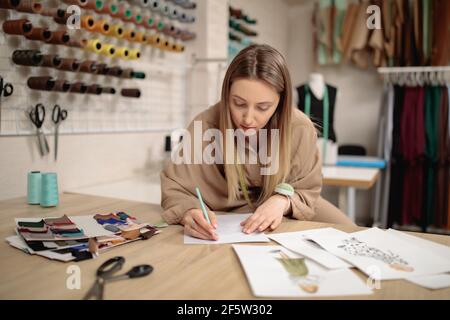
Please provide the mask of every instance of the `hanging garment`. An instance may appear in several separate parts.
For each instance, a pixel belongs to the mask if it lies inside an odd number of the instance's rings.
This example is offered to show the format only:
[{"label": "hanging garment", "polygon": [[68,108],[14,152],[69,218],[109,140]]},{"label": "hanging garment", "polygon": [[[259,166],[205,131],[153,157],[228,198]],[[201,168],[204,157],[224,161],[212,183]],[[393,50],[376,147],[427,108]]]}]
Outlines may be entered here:
[{"label": "hanging garment", "polygon": [[332,60],[335,65],[341,63],[342,57],[342,46],[340,42],[341,36],[342,36],[345,13],[347,4],[347,0],[334,0],[333,21],[333,47]]},{"label": "hanging garment", "polygon": [[432,31],[433,29],[431,44],[431,65],[436,66],[445,66],[449,65],[450,59],[450,1],[446,0],[434,0],[432,3]]},{"label": "hanging garment", "polygon": [[[318,99],[311,90],[308,90],[310,98],[310,117],[313,122],[319,130],[319,136],[323,138],[324,118],[324,109],[323,100]],[[329,108],[328,112],[329,126],[329,139],[336,143],[337,140],[334,128],[334,114],[336,99],[337,92],[337,88],[330,85],[326,84],[326,89],[328,93],[328,102]],[[298,107],[301,111],[305,112],[306,110],[307,94],[305,85],[302,85],[296,88],[298,95]]]},{"label": "hanging garment", "polygon": [[436,169],[438,157],[437,147],[438,139],[439,107],[440,109],[441,88],[436,86],[431,86],[426,88],[425,93],[425,116],[426,138],[426,183],[425,208],[426,220],[425,218],[423,227],[427,227],[435,224],[435,209],[436,209],[434,193],[435,193]]},{"label": "hanging garment", "polygon": [[448,201],[447,200],[449,179],[448,181],[448,162],[447,162],[449,150],[447,147],[448,145],[448,104],[449,104],[448,97],[448,87],[441,87],[441,98],[439,120],[438,145],[438,152],[437,159],[438,157],[436,180],[437,178],[436,185],[437,190],[435,194],[436,196],[435,226],[441,228],[445,228],[447,224]]},{"label": "hanging garment", "polygon": [[351,39],[349,43],[348,49],[344,58],[344,62],[348,62],[351,59],[358,67],[363,68],[368,68],[368,63],[369,55],[366,47],[368,42],[369,30],[366,25],[367,13],[366,14],[368,3],[361,3],[358,5],[358,9],[353,28],[352,33]]},{"label": "hanging garment", "polygon": [[355,28],[355,23],[359,8],[359,4],[350,4],[347,9],[344,20],[343,25],[342,35],[341,36],[340,43],[342,47],[343,56],[345,57],[345,61],[348,62],[350,54],[349,54],[352,36],[352,33]]},{"label": "hanging garment", "polygon": [[447,206],[448,210],[447,221],[447,229],[450,229],[450,85],[447,85],[448,99],[449,104],[448,105],[448,141],[447,148],[448,152],[447,163],[448,166],[447,171],[447,177],[448,181],[447,185],[448,191],[448,195],[447,200],[448,198]]},{"label": "hanging garment", "polygon": [[422,17],[421,13],[422,11],[421,4],[421,0],[412,0],[413,4],[413,21],[414,27],[413,25],[414,33],[414,41],[418,56],[418,60],[417,65],[423,65],[424,61],[424,56],[422,42],[423,44],[422,21]]},{"label": "hanging garment", "polygon": [[403,111],[401,116],[400,141],[401,139],[400,147],[405,163],[403,182],[402,199],[402,212],[401,223],[404,225],[411,225],[420,223],[423,213],[423,160],[425,148],[424,113],[424,92],[423,88],[417,87],[410,87],[405,89],[405,93]]},{"label": "hanging garment", "polygon": [[318,53],[317,60],[319,65],[325,65],[329,63],[330,56],[329,54],[332,49],[332,40],[331,25],[330,21],[332,6],[332,0],[319,0],[318,19]]},{"label": "hanging garment", "polygon": [[388,225],[388,227],[392,227],[395,222],[399,224],[402,210],[402,195],[401,190],[403,190],[404,162],[401,151],[401,142],[400,137],[401,131],[401,119],[404,97],[404,88],[396,85],[394,88],[394,97],[393,120],[392,142],[391,163],[391,175],[389,191]]},{"label": "hanging garment", "polygon": [[374,224],[383,228],[387,227],[389,196],[389,192],[391,169],[390,163],[391,161],[392,139],[393,121],[394,95],[394,88],[392,84],[386,84],[384,87],[381,103],[378,124],[378,136],[377,157],[385,160],[386,164],[386,168],[381,172],[381,176],[375,186],[375,193],[373,206],[373,212]]},{"label": "hanging garment", "polygon": [[430,60],[431,53],[432,35],[431,12],[431,0],[422,0],[422,18],[423,36],[422,40],[423,40],[422,46],[424,58],[423,63],[424,65],[428,65]]}]

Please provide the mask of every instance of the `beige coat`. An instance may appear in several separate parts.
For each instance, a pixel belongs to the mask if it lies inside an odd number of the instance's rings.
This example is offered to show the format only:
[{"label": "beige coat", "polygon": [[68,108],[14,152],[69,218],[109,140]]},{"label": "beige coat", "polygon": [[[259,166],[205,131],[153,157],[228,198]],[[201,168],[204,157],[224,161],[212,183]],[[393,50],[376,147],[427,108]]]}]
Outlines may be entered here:
[{"label": "beige coat", "polygon": [[[163,217],[169,224],[176,224],[180,222],[185,212],[192,208],[200,208],[199,201],[196,196],[195,187],[199,187],[206,205],[213,211],[252,212],[243,196],[236,201],[228,202],[227,192],[227,184],[222,164],[175,164],[170,161],[160,175],[161,179]],[[315,214],[314,209],[320,195],[322,184],[321,163],[316,145],[317,134],[313,124],[308,117],[296,108],[294,108],[292,120],[293,124],[291,169],[286,182],[292,185],[295,190],[295,194],[292,198],[292,217],[301,220],[312,220]],[[198,115],[194,120],[202,120],[202,131],[211,128],[219,128],[219,112],[220,104],[216,104]],[[257,165],[245,164],[246,179],[250,189],[261,185],[261,176]],[[193,121],[187,128],[193,138],[194,135]]]}]

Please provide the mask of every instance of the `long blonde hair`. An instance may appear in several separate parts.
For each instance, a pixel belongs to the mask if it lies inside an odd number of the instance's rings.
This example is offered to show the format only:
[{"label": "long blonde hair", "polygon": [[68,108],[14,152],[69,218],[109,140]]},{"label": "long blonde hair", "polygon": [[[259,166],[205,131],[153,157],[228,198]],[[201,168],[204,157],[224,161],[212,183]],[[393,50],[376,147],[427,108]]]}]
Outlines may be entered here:
[{"label": "long blonde hair", "polygon": [[[270,85],[279,93],[280,97],[279,103],[275,112],[267,124],[266,128],[269,133],[271,129],[279,129],[279,142],[278,150],[268,150],[271,155],[272,159],[277,155],[273,153],[279,151],[278,157],[279,165],[278,170],[275,174],[263,176],[262,191],[257,201],[257,205],[263,202],[273,195],[274,190],[278,184],[284,182],[290,170],[291,148],[291,137],[292,127],[291,123],[292,113],[292,89],[290,76],[283,56],[275,49],[267,45],[251,45],[240,52],[232,61],[226,72],[222,87],[221,101],[222,107],[220,111],[220,130],[224,138],[223,153],[226,160],[226,146],[232,143],[234,148],[236,148],[235,141],[227,141],[226,129],[233,129],[233,124],[231,118],[229,103],[230,88],[233,82],[238,79],[254,79],[264,81]],[[228,191],[228,201],[239,199],[239,178],[238,165],[235,161],[233,164],[224,163],[224,168],[227,181]]]}]

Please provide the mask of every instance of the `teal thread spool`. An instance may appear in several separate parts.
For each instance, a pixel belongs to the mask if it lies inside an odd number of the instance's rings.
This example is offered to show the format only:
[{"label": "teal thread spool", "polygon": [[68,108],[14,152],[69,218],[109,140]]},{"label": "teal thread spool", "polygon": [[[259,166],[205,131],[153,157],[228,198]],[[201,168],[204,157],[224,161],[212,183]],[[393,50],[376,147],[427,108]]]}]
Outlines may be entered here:
[{"label": "teal thread spool", "polygon": [[42,173],[41,178],[41,194],[40,205],[43,207],[52,207],[58,205],[59,198],[58,193],[57,173]]},{"label": "teal thread spool", "polygon": [[27,198],[28,204],[40,204],[41,192],[41,172],[39,171],[33,171],[28,173],[27,178]]}]

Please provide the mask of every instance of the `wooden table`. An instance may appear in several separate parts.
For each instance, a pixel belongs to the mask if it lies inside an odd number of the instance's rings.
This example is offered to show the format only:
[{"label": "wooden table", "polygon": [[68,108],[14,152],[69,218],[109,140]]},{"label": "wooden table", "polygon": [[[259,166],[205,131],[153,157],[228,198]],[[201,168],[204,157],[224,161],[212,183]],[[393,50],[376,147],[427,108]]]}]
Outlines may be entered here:
[{"label": "wooden table", "polygon": [[334,166],[322,166],[323,181],[323,185],[334,186],[340,187],[339,200],[339,205],[340,209],[347,213],[350,219],[355,223],[356,193],[356,189],[371,189],[380,176],[380,169],[374,168],[344,167]]},{"label": "wooden table", "polygon": [[[153,273],[148,277],[106,284],[104,299],[255,299],[252,293],[239,261],[230,245],[183,245],[183,230],[181,226],[170,226],[161,233],[146,241],[140,241],[116,248],[102,254],[98,258],[74,263],[64,263],[26,254],[17,249],[11,247],[4,241],[0,242],[0,259],[1,263],[0,282],[0,299],[81,299],[95,280],[95,269],[107,259],[119,255],[125,256],[126,260],[124,271],[137,264],[149,263],[154,267]],[[72,194],[62,194],[60,200],[60,205],[55,208],[45,208],[27,205],[25,197],[0,202],[0,237],[3,239],[13,234],[14,217],[44,217],[66,215],[82,215],[123,210],[144,221],[154,223],[160,221],[160,206],[138,202],[118,200],[110,198]],[[450,288],[436,291],[428,290],[402,280],[381,282],[381,290],[375,290],[373,295],[353,297],[336,297],[340,299],[450,299]],[[357,231],[364,228],[338,226],[319,223],[285,220],[276,232],[296,231],[331,226],[347,232]],[[79,266],[81,271],[81,289],[67,289],[66,282],[70,275],[66,273],[68,268],[73,265]],[[450,246],[450,237],[424,234],[421,237]],[[362,273],[354,269],[355,273],[362,279],[367,279]]]}]

